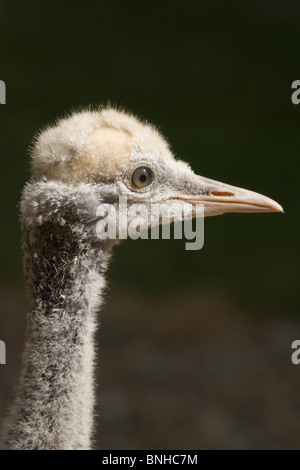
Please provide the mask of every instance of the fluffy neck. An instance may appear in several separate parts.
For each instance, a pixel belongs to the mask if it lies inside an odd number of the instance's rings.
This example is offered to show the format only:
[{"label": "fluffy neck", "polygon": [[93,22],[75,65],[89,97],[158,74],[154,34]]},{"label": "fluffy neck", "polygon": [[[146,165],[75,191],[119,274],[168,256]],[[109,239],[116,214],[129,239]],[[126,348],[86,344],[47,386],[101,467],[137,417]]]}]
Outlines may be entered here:
[{"label": "fluffy neck", "polygon": [[[50,217],[39,218],[39,213],[32,213],[32,194],[25,191],[22,208],[23,214],[23,242],[25,271],[28,287],[30,306],[28,326],[19,390],[10,414],[4,440],[6,449],[90,449],[93,424],[94,391],[93,380],[95,315],[100,304],[101,292],[104,286],[104,273],[108,265],[110,247],[104,246],[77,222],[72,221],[78,211],[78,205],[59,211],[64,213],[64,218]],[[39,210],[45,209],[40,199]],[[65,208],[63,201],[59,209]],[[76,200],[82,202],[79,194]]]}]

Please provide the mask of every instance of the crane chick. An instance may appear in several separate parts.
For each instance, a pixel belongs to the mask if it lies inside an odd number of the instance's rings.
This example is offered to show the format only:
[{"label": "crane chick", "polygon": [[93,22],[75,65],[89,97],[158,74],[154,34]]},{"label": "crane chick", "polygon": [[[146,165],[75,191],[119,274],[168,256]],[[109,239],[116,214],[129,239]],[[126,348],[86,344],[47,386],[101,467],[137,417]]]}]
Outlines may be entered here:
[{"label": "crane chick", "polygon": [[[187,164],[175,159],[166,141],[154,127],[124,112],[110,108],[78,112],[43,130],[35,140],[32,150],[33,179],[24,187],[21,204],[24,262],[29,300],[28,325],[21,377],[17,393],[3,432],[2,447],[8,449],[91,449],[94,418],[95,389],[93,372],[95,359],[94,336],[97,324],[96,313],[101,306],[106,272],[112,248],[119,238],[101,240],[95,228],[99,220],[98,208],[100,204],[119,205],[120,197],[127,197],[129,206],[140,203],[145,205],[158,204],[172,213],[174,221],[182,220],[183,210],[203,204],[205,216],[215,215],[227,212],[279,212],[283,209],[274,201],[262,195],[196,175]],[[195,216],[196,211],[191,210],[190,217]]]}]

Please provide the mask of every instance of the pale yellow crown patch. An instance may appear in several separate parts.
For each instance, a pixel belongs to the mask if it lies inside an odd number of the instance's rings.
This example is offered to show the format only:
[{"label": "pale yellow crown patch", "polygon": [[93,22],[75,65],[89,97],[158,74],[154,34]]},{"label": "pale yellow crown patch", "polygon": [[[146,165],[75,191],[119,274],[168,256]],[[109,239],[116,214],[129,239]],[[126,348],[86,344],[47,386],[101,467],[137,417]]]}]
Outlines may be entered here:
[{"label": "pale yellow crown patch", "polygon": [[126,167],[132,157],[133,151],[151,152],[163,158],[174,159],[166,141],[154,127],[142,122],[132,115],[109,108],[98,111],[85,111],[76,113],[65,119],[60,120],[55,126],[48,128],[39,135],[34,145],[32,153],[32,167],[34,175],[38,178],[44,176],[48,179],[58,180],[67,183],[110,181],[114,180],[120,169]]}]

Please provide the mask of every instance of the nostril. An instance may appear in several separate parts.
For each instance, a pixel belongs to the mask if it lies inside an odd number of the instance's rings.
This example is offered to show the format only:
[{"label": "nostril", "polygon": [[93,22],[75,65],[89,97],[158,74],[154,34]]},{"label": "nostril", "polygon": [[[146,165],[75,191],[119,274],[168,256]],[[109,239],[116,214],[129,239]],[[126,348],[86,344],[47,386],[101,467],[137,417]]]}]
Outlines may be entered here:
[{"label": "nostril", "polygon": [[208,194],[216,196],[234,196],[234,193],[223,191],[224,192],[220,191],[212,191]]}]

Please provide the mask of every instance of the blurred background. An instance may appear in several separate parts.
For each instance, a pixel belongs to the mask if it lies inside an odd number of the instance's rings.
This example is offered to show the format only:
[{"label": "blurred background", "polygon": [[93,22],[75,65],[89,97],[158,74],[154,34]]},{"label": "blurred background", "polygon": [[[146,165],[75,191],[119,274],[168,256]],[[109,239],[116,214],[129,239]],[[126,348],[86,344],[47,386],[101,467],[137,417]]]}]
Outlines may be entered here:
[{"label": "blurred background", "polygon": [[100,316],[97,420],[96,449],[204,449],[299,448],[300,416],[300,367],[291,363],[291,342],[300,338],[299,303],[299,194],[300,107],[291,103],[291,83],[299,78],[299,40],[300,4],[295,0],[253,0],[249,2],[194,1],[138,2],[75,2],[25,3],[0,1],[0,79],[6,82],[8,103],[0,107],[1,204],[0,337],[7,346],[7,365],[0,366],[0,420],[6,414],[18,376],[25,326],[26,298],[22,270],[21,234],[18,219],[18,204],[23,185],[30,178],[28,149],[33,137],[41,127],[74,108],[109,103],[116,104],[156,124],[168,139],[176,155],[189,162],[198,174],[263,193],[283,205],[286,214],[230,214],[205,220],[205,246],[198,252],[184,250],[184,240],[129,240],[116,248],[109,274],[109,294]]}]

